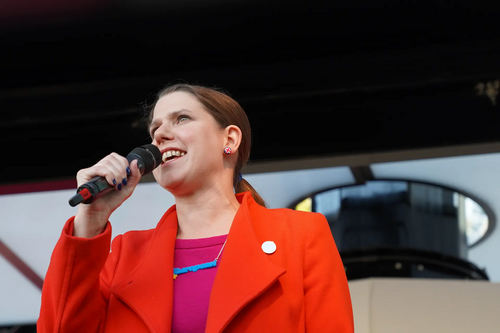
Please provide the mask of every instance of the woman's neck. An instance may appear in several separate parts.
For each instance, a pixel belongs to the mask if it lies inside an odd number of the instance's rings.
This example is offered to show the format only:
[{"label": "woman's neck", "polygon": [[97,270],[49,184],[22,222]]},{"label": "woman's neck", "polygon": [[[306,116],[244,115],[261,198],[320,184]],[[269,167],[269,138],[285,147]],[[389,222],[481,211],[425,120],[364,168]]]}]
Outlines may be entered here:
[{"label": "woman's neck", "polygon": [[232,191],[224,191],[212,188],[211,190],[201,191],[188,196],[176,197],[176,209],[178,220],[178,228],[177,239],[191,239],[212,237],[229,233],[232,222],[240,204]]}]

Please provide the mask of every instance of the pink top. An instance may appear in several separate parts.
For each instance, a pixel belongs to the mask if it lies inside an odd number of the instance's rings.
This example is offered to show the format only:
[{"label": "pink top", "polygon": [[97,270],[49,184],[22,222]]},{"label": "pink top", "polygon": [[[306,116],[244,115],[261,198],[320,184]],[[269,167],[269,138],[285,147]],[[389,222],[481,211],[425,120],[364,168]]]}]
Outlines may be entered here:
[{"label": "pink top", "polygon": [[[189,272],[178,275],[173,284],[173,303],[172,326],[172,333],[176,333],[181,332],[186,333],[205,332],[210,295],[215,276],[223,254],[222,253],[217,262],[217,266],[199,270],[195,272]],[[209,262],[214,261],[221,249],[227,237],[227,235],[213,237],[200,239],[177,239],[175,244],[174,261],[174,268],[182,268]]]}]

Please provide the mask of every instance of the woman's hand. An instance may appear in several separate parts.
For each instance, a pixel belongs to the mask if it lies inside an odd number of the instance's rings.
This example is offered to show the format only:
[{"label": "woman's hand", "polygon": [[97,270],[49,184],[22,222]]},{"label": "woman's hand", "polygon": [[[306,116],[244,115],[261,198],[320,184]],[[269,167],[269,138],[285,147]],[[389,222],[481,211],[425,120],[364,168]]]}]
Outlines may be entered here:
[{"label": "woman's hand", "polygon": [[140,171],[137,166],[137,160],[133,161],[129,164],[126,158],[115,153],[111,153],[96,164],[90,168],[82,169],[77,173],[77,179],[78,187],[97,176],[104,177],[114,188],[114,190],[102,196],[90,204],[80,204],[74,222],[74,236],[88,238],[93,237],[103,232],[111,213],[119,207],[125,200],[131,196],[141,177]]}]

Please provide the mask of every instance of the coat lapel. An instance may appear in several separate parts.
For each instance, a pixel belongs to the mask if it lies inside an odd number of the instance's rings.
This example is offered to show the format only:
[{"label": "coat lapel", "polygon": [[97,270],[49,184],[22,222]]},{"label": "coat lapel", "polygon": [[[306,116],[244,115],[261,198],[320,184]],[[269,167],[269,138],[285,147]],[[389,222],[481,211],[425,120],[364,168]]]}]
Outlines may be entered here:
[{"label": "coat lapel", "polygon": [[[237,196],[241,204],[232,224],[211,293],[206,330],[209,333],[221,332],[237,314],[246,305],[265,291],[285,273],[285,269],[272,263],[261,248],[261,244],[256,235],[252,222],[250,205],[256,205],[249,193]],[[170,331],[173,300],[173,257],[177,232],[177,216],[173,205],[163,216],[155,231],[150,248],[144,259],[132,273],[112,288],[112,292],[139,315],[151,332],[156,333]]]},{"label": "coat lapel", "polygon": [[206,332],[210,333],[221,332],[243,307],[271,286],[281,275],[285,273],[285,269],[272,263],[261,248],[261,244],[257,238],[251,219],[251,208],[249,204],[257,205],[251,198],[249,192],[243,196],[239,195],[237,199],[241,200],[241,204],[233,222],[221,260],[211,293]]},{"label": "coat lapel", "polygon": [[148,252],[144,259],[131,274],[115,287],[112,291],[119,298],[137,313],[147,325],[151,332],[155,333],[164,332],[166,327],[170,331],[173,296],[173,258],[177,228],[177,216],[175,210],[175,206],[172,206],[163,216],[158,225],[152,238],[152,243]]}]

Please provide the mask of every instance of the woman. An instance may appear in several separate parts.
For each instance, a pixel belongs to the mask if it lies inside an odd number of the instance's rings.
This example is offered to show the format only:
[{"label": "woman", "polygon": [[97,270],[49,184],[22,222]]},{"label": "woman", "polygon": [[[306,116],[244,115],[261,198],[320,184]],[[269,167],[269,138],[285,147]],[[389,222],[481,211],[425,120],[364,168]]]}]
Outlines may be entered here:
[{"label": "woman", "polygon": [[353,332],[353,318],[347,281],[340,258],[325,218],[321,214],[298,212],[286,209],[266,209],[262,199],[239,174],[248,159],[250,150],[250,128],[247,117],[239,104],[226,95],[208,88],[181,84],[169,87],[160,92],[150,117],[152,142],[163,153],[163,163],[153,172],[157,182],[174,195],[176,204],[167,211],[154,230],[128,232],[114,238],[110,254],[111,228],[108,218],[132,193],[141,178],[135,160],[129,165],[125,158],[113,153],[90,168],[81,170],[76,174],[79,185],[98,175],[106,178],[117,189],[89,205],[80,205],[76,216],[68,220],[53,253],[43,290],[38,332],[306,332]]}]

